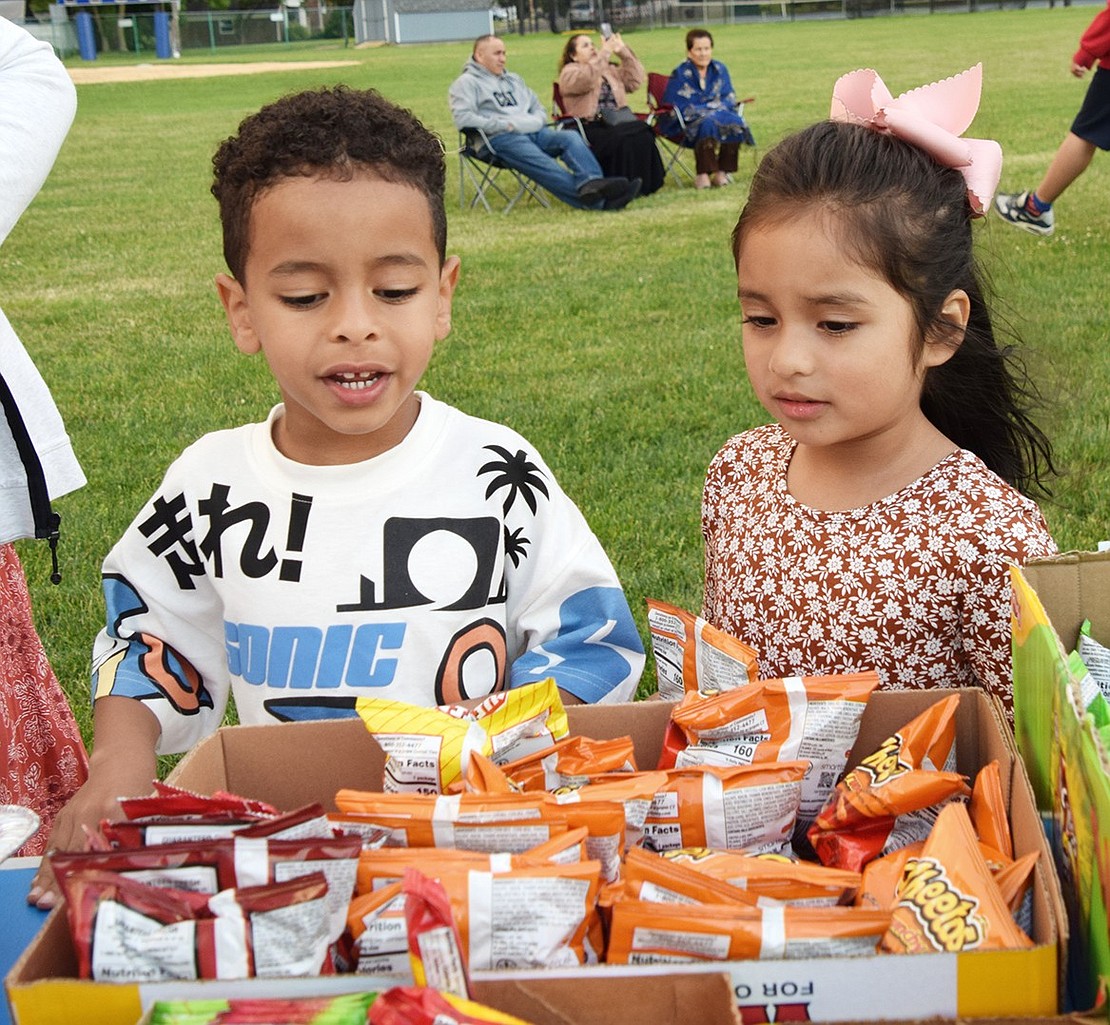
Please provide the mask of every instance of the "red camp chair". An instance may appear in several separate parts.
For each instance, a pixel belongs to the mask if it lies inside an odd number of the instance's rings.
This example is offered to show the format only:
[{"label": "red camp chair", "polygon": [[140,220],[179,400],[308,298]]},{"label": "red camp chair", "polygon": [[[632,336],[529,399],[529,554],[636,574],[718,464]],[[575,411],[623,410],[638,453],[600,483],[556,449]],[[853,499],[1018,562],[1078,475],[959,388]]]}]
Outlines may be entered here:
[{"label": "red camp chair", "polygon": [[[649,110],[645,118],[656,136],[664,162],[665,171],[671,173],[678,185],[682,185],[681,174],[692,183],[695,177],[694,170],[686,159],[685,152],[693,148],[686,138],[686,123],[680,111],[672,105],[665,102],[664,98],[671,75],[649,72],[647,78],[647,95]],[[736,111],[742,117],[745,104],[751,102],[755,97],[748,97],[738,103]],[[749,129],[743,143],[755,149],[755,142]]]}]

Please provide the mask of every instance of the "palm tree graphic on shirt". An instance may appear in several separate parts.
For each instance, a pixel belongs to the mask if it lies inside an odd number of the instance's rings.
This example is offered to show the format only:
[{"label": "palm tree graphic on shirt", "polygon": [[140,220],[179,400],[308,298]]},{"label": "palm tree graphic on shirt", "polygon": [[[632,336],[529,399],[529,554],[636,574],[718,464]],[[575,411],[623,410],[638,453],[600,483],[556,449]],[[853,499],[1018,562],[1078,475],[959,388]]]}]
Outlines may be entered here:
[{"label": "palm tree graphic on shirt", "polygon": [[[502,489],[508,489],[502,504],[503,512],[507,516],[519,496],[535,516],[538,510],[537,492],[546,498],[550,497],[543,472],[528,456],[524,450],[518,450],[515,454],[500,445],[487,445],[486,449],[497,454],[500,458],[485,463],[478,471],[478,475],[496,474],[487,486],[485,497],[489,498]],[[519,527],[510,534],[507,524],[504,533],[506,555],[511,558],[515,567],[527,555],[525,548],[532,542],[523,535],[523,527]]]}]

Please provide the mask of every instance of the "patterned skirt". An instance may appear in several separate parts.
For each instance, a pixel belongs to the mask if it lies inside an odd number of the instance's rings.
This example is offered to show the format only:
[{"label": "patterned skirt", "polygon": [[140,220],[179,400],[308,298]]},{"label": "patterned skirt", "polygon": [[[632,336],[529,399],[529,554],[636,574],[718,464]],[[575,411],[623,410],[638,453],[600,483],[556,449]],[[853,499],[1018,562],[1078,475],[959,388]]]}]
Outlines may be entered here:
[{"label": "patterned skirt", "polygon": [[42,854],[55,815],[87,778],[87,757],[72,710],[52,669],[33,624],[29,595],[20,561],[12,544],[1,544],[0,549],[0,741],[4,759],[0,782],[0,804],[15,804],[33,809],[42,819],[40,830],[15,853],[22,856]]}]

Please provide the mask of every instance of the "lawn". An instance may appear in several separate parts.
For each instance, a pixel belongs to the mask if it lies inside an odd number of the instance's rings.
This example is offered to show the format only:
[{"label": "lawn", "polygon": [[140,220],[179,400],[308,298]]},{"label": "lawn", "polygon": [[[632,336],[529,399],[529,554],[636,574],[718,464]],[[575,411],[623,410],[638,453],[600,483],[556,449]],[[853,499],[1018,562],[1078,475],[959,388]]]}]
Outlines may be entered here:
[{"label": "lawn", "polygon": [[[22,543],[38,624],[50,656],[88,734],[87,672],[90,643],[102,620],[99,563],[181,448],[206,431],[264,417],[277,395],[264,364],[233,349],[211,281],[222,265],[215,204],[208,192],[211,152],[248,112],[288,91],[336,82],[375,87],[408,106],[443,136],[448,151],[450,250],[463,258],[452,336],[439,346],[422,386],[471,413],[509,423],[534,442],[587,516],[617,567],[646,641],[645,596],[697,608],[701,592],[700,487],[706,464],[727,436],[766,420],[745,382],[728,236],[744,197],[750,161],[733,188],[701,193],[672,186],[613,215],[523,206],[507,217],[458,210],[455,136],[446,107],[446,90],[469,53],[468,43],[361,49],[318,44],[236,50],[241,60],[354,60],[353,67],[201,79],[80,86],[78,116],[48,184],[5,244],[0,259],[0,301],[52,387],[90,482],[63,501],[62,585],[52,587],[45,546]],[[1084,6],[839,21],[766,23],[715,28],[716,56],[726,61],[741,92],[758,97],[746,111],[761,147],[827,113],[832,83],[841,72],[875,66],[895,94],[983,61],[985,101],[970,134],[999,139],[1006,153],[1003,188],[1035,185],[1079,104],[1086,86],[1068,74],[1071,53],[1096,8]],[[1048,402],[1042,418],[1065,472],[1044,511],[1062,549],[1089,548],[1108,535],[1110,388],[1105,285],[1110,245],[1110,162],[1102,155],[1057,205],[1057,236],[1040,240],[989,218],[978,226],[981,255]],[[562,38],[544,35],[508,39],[509,63],[547,100]],[[669,70],[683,57],[682,31],[670,28],[626,36],[649,70]]]}]

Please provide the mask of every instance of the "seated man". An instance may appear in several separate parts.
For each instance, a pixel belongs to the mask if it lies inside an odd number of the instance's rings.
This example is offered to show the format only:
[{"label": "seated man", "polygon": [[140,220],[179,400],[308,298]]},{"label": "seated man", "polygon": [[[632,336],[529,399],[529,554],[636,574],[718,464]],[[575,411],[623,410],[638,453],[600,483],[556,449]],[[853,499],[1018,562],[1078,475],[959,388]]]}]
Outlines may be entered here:
[{"label": "seated man", "polygon": [[496,156],[571,206],[592,209],[621,209],[640,193],[641,179],[606,178],[586,141],[576,131],[564,131],[549,127],[542,103],[519,75],[505,71],[506,53],[505,43],[493,34],[477,38],[472,55],[449,90],[449,101],[454,124],[461,130],[481,128],[486,134]]}]

